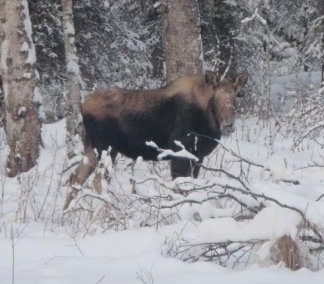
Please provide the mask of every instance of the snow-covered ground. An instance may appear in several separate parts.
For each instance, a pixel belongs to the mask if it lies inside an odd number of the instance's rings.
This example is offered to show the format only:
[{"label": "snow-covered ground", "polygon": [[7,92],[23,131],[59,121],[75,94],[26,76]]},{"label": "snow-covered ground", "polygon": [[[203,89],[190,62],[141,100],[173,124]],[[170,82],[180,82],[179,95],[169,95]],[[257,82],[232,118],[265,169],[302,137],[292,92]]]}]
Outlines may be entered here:
[{"label": "snow-covered ground", "polygon": [[[163,284],[168,283],[172,284],[187,283],[239,283],[283,283],[287,284],[306,283],[323,283],[324,271],[314,272],[304,269],[295,272],[279,266],[265,267],[255,265],[246,269],[233,270],[214,264],[206,262],[187,263],[171,258],[166,258],[160,254],[160,248],[166,235],[171,234],[175,227],[167,227],[157,231],[153,228],[146,228],[117,232],[112,231],[97,235],[73,239],[62,229],[57,229],[53,232],[45,230],[43,225],[33,223],[27,225],[19,238],[15,240],[15,283],[28,283],[43,284],[52,283],[59,284],[102,283],[159,283]],[[10,238],[4,236],[3,231],[0,246],[1,252],[0,275],[2,283],[11,283],[12,275],[12,251]]]},{"label": "snow-covered ground", "polygon": [[[127,158],[119,157],[117,165],[113,168],[109,160],[105,161],[111,177],[102,185],[108,189],[99,197],[86,189],[64,214],[62,210],[67,190],[65,183],[69,174],[64,145],[64,120],[43,127],[43,146],[37,168],[17,178],[9,179],[3,174],[6,149],[2,138],[0,144],[0,156],[2,163],[0,179],[0,283],[38,283],[43,284],[120,283],[233,283],[238,284],[249,283],[324,283],[324,256],[316,232],[324,238],[324,156],[320,137],[315,141],[306,139],[295,147],[294,135],[278,128],[274,123],[251,118],[237,121],[237,131],[231,137],[221,140],[222,145],[205,162],[207,169],[201,171],[200,178],[194,181],[188,178],[171,182],[166,162],[154,164],[137,161],[133,174]],[[298,243],[303,265],[312,269],[302,268],[294,272],[284,267],[283,263],[274,264],[270,256],[271,247],[282,235],[288,235]],[[203,254],[212,244],[218,248]],[[314,238],[302,241],[303,236]],[[205,260],[212,256],[213,263]],[[221,168],[223,172],[214,171]]]}]

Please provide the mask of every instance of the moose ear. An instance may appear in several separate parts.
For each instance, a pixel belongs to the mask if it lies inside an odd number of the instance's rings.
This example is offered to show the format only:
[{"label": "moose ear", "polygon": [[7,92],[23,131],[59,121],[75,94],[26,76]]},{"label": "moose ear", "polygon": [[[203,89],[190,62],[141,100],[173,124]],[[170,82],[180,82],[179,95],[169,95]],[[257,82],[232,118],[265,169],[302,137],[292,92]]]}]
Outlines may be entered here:
[{"label": "moose ear", "polygon": [[249,76],[250,75],[246,72],[244,72],[237,75],[237,76],[233,83],[235,88],[238,93],[240,89],[245,86],[246,83]]},{"label": "moose ear", "polygon": [[208,69],[205,73],[205,78],[207,85],[212,85],[210,86],[216,87],[219,83],[219,81],[216,75],[217,74],[209,70]]}]

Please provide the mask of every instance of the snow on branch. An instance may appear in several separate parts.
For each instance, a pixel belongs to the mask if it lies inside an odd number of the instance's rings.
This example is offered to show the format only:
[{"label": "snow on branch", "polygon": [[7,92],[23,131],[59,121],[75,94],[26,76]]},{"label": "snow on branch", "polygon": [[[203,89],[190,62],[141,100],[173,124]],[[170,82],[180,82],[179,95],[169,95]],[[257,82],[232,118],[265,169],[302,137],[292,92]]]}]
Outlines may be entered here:
[{"label": "snow on branch", "polygon": [[152,141],[146,142],[146,145],[155,149],[160,153],[157,158],[159,160],[161,160],[172,157],[181,158],[192,160],[198,162],[199,160],[197,157],[185,149],[184,145],[179,141],[176,141],[175,139],[174,143],[182,150],[176,151],[174,151],[170,149],[163,149],[159,147],[158,146],[155,142]]},{"label": "snow on branch", "polygon": [[[268,261],[272,263],[284,262],[286,266],[295,271],[303,265],[299,253],[298,241],[306,244],[311,253],[322,253],[324,249],[324,242],[322,230],[309,219],[304,209],[299,206],[285,203],[285,196],[274,196],[263,193],[256,193],[251,190],[247,191],[241,187],[232,183],[230,179],[214,178],[203,186],[199,186],[199,181],[194,185],[195,191],[192,191],[192,195],[186,196],[181,200],[168,201],[169,207],[166,202],[160,203],[161,208],[180,208],[188,203],[192,206],[208,202],[213,199],[218,200],[225,198],[237,202],[245,211],[250,213],[250,218],[243,218],[243,209],[239,216],[222,215],[222,218],[202,219],[195,212],[195,220],[201,221],[197,224],[195,238],[188,238],[183,230],[173,238],[166,239],[164,249],[166,255],[190,262],[201,261],[211,261],[227,267],[241,265],[248,265],[260,261]],[[270,247],[270,251],[260,258],[260,246]],[[206,193],[205,198],[198,198],[197,192]],[[258,206],[250,207],[253,203]]]},{"label": "snow on branch", "polygon": [[305,138],[309,137],[310,134],[315,131],[319,129],[323,129],[324,127],[324,122],[318,122],[318,123],[310,127],[300,136],[298,140],[297,139],[292,147],[292,149],[296,149]]},{"label": "snow on branch", "polygon": [[258,12],[258,8],[256,8],[252,16],[251,17],[247,17],[242,20],[241,21],[242,24],[245,24],[254,20],[255,19],[259,20],[263,25],[267,25],[267,21],[262,17],[260,15]]},{"label": "snow on branch", "polygon": [[23,24],[26,33],[26,37],[28,42],[24,42],[22,46],[22,51],[27,52],[28,57],[27,55],[26,64],[32,65],[36,63],[36,53],[32,38],[32,28],[28,7],[28,2],[25,0],[22,3]]},{"label": "snow on branch", "polygon": [[286,174],[285,175],[285,171],[277,171],[279,170],[266,164],[261,163],[257,161],[253,161],[252,159],[245,157],[244,157],[240,154],[235,152],[234,150],[227,147],[218,140],[217,139],[218,144],[226,151],[232,155],[233,157],[237,158],[243,162],[256,167],[264,169],[264,171],[268,171],[274,181],[281,182],[291,183],[295,185],[297,185],[301,183],[296,179],[292,178]]}]

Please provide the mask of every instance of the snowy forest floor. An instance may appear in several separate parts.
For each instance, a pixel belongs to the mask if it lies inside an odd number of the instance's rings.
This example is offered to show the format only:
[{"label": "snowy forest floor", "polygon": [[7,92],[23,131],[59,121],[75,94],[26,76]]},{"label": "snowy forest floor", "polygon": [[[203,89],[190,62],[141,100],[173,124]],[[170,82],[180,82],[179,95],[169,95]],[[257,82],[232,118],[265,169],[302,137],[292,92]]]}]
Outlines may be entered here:
[{"label": "snowy forest floor", "polygon": [[[50,125],[44,125],[42,131],[42,146],[38,167],[12,180],[4,176],[5,146],[2,137],[0,156],[2,162],[0,190],[0,278],[3,283],[143,283],[299,283],[322,283],[324,276],[323,238],[324,234],[324,159],[322,138],[306,138],[301,141],[292,133],[275,122],[250,118],[238,120],[235,134],[221,140],[221,145],[205,161],[199,179],[181,178],[171,181],[167,162],[151,163],[138,160],[132,170],[130,160],[120,156],[114,168],[106,156],[103,161],[105,167],[99,170],[105,178],[102,182],[103,194],[97,195],[90,190],[95,178],[87,183],[83,191],[66,212],[62,211],[67,189],[65,184],[71,170],[65,158],[64,120]],[[277,240],[286,234],[296,241],[301,261],[298,265],[305,267],[294,272],[284,267],[283,263],[274,264],[272,250]]]}]

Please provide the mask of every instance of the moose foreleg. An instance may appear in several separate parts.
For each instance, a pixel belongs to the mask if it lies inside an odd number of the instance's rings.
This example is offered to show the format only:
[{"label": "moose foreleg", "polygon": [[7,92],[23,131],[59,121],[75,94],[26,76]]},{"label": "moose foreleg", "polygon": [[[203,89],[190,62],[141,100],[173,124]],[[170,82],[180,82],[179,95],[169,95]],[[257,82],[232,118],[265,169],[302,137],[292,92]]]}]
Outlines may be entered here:
[{"label": "moose foreleg", "polygon": [[192,177],[197,178],[198,176],[199,170],[200,168],[198,164],[194,161],[186,159],[179,159],[175,158],[171,160],[171,175],[173,180],[177,178],[178,177]]},{"label": "moose foreleg", "polygon": [[69,206],[72,200],[75,199],[79,191],[79,187],[84,184],[84,183],[87,179],[93,172],[97,166],[98,165],[98,161],[97,156],[95,152],[91,147],[87,147],[84,153],[84,157],[78,166],[74,173],[71,174],[69,181],[69,186],[71,189],[66,198],[66,200],[63,209],[66,210]]}]

